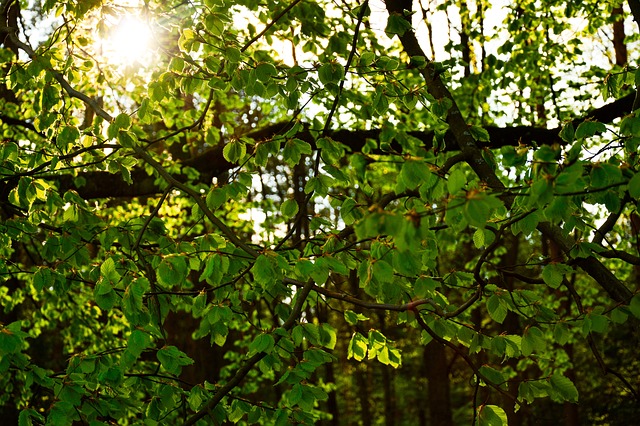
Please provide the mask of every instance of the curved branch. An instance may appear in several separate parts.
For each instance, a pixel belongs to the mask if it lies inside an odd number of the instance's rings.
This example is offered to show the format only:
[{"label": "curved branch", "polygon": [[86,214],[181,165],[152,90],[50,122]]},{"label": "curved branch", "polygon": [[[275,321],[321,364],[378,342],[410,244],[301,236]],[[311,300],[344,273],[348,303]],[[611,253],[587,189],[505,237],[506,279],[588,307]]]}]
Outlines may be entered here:
[{"label": "curved branch", "polygon": [[482,374],[469,355],[463,350],[451,342],[437,335],[426,323],[422,318],[420,312],[418,311],[415,316],[417,321],[421,328],[429,334],[431,338],[440,344],[449,347],[467,363],[477,377],[485,382],[489,386],[496,390],[501,394],[513,401],[516,405],[521,406],[521,403],[514,396],[503,389],[497,384],[490,381],[486,376]]},{"label": "curved branch", "polygon": [[[425,81],[427,89],[436,100],[448,99],[451,105],[446,120],[460,150],[465,156],[468,164],[476,174],[491,189],[503,194],[499,196],[508,209],[512,206],[515,198],[512,194],[505,192],[505,186],[484,158],[481,151],[468,128],[469,128],[459,109],[455,100],[441,78],[435,62],[428,62],[423,68],[419,70]],[[608,269],[595,257],[591,256],[587,258],[578,258],[573,261],[586,272],[616,301],[624,303],[628,302],[632,295],[631,291]],[[538,223],[537,229],[556,242],[567,255],[576,244],[573,239],[565,236],[560,228],[547,222]],[[410,57],[418,56],[426,58],[413,29],[409,29],[399,37],[404,50]],[[403,17],[410,23],[410,13],[412,9],[412,0],[386,1],[386,7],[389,14]]]},{"label": "curved branch", "polygon": [[352,40],[352,45],[344,70],[344,77],[339,81],[338,91],[334,99],[333,103],[326,120],[322,133],[324,137],[330,128],[332,119],[337,109],[340,98],[343,91],[346,78],[357,48],[357,43],[361,25],[363,21],[365,13],[368,7],[368,0],[364,0],[357,18],[357,21]]},{"label": "curved branch", "polygon": [[254,257],[258,257],[258,252],[243,241],[229,228],[221,220],[217,218],[208,206],[199,193],[178,180],[173,176],[159,163],[154,159],[143,149],[139,145],[134,145],[133,149],[137,156],[154,168],[159,175],[169,184],[179,189],[190,196],[209,220],[233,243],[238,247],[242,248],[245,252]]},{"label": "curved branch", "polygon": [[[241,383],[246,376],[260,360],[266,356],[266,352],[261,352],[254,355],[250,358],[246,360],[244,364],[228,382],[218,389],[212,398],[204,406],[184,423],[185,426],[194,425],[197,421],[201,419],[211,410],[232,390]],[[300,317],[304,304],[314,286],[314,282],[310,279],[297,293],[295,303],[289,316],[282,326],[282,328],[288,331],[293,327]],[[280,340],[277,335],[276,341]]]},{"label": "curved branch", "polygon": [[[95,111],[96,114],[109,122],[113,121],[113,117],[102,108],[96,101],[85,94],[73,88],[60,72],[53,69],[48,69],[52,76],[71,97],[76,98],[82,101]],[[18,36],[18,28],[9,26],[9,23],[0,23],[0,33],[6,33],[7,37],[18,48],[26,53],[29,58],[33,60],[37,58],[36,52],[27,44],[22,41]],[[9,1],[1,5],[2,8],[10,6],[13,1]]]},{"label": "curved branch", "polygon": [[268,23],[262,31],[247,42],[240,50],[242,52],[246,51],[251,45],[263,36],[272,27],[276,24],[278,20],[279,20],[295,6],[303,0],[295,0],[283,10]]},{"label": "curved branch", "polygon": [[[312,290],[328,298],[345,301],[353,305],[372,310],[381,310],[398,312],[415,311],[418,306],[427,304],[434,308],[434,312],[440,316],[444,316],[446,315],[433,299],[427,298],[413,301],[403,304],[389,304],[373,302],[369,302],[347,294],[334,291],[315,285],[314,285]],[[284,278],[284,282],[298,287],[302,287],[307,284],[297,280],[288,278]]]}]

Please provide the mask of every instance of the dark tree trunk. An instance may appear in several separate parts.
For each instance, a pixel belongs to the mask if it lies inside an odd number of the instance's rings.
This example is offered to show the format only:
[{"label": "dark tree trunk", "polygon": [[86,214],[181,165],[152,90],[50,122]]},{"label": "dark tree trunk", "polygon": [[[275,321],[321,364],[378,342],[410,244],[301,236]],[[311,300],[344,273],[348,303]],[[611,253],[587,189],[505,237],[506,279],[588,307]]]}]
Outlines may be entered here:
[{"label": "dark tree trunk", "polygon": [[360,365],[355,374],[357,388],[359,397],[360,409],[360,415],[362,423],[362,426],[372,426],[372,414],[370,400],[371,397],[370,390],[371,383],[368,370],[365,365]]},{"label": "dark tree trunk", "polygon": [[[581,426],[580,417],[579,406],[576,404],[568,402],[565,402],[563,408],[564,426]],[[572,367],[565,372],[566,377],[570,379],[574,384],[576,381],[576,375]],[[573,345],[566,345],[565,348],[570,359],[573,359]]]},{"label": "dark tree trunk", "polygon": [[[338,403],[336,396],[336,391],[329,392],[327,403],[327,411],[331,414],[332,418],[327,424],[336,426],[340,424],[339,408]],[[335,383],[334,363],[328,363],[326,366],[326,372],[325,376],[327,383]]]},{"label": "dark tree trunk", "polygon": [[426,367],[428,383],[428,400],[430,425],[446,426],[453,425],[450,397],[450,381],[446,354],[444,346],[432,340],[425,348],[424,353],[424,360]]},{"label": "dark tree trunk", "polygon": [[462,58],[464,62],[464,76],[468,78],[471,74],[472,48],[470,40],[470,34],[471,20],[469,10],[465,2],[463,2],[460,8],[461,28],[460,35],[462,54]]},{"label": "dark tree trunk", "polygon": [[[514,402],[518,395],[518,390],[520,381],[509,382],[507,390],[511,398],[504,395],[502,405],[507,415],[510,426],[519,426],[523,424],[523,410],[516,411],[516,406]],[[520,241],[519,237],[511,235],[505,239],[506,252],[500,259],[500,266],[504,268],[512,268],[520,263],[518,260],[519,255]],[[504,332],[509,335],[518,335],[523,334],[518,315],[509,311],[503,323]],[[514,292],[516,283],[512,276],[506,275],[502,277],[501,286],[510,292]],[[517,360],[509,359],[507,364],[515,371],[519,373],[518,379],[522,379],[526,378],[526,371],[518,371],[517,367]]]},{"label": "dark tree trunk", "polygon": [[621,5],[612,9],[612,17],[614,17],[613,30],[613,43],[615,55],[615,64],[619,66],[623,66],[627,64],[628,60],[628,53],[625,41],[624,20],[624,13]]},{"label": "dark tree trunk", "polygon": [[390,371],[391,367],[386,366],[382,366],[382,376],[384,397],[385,415],[385,426],[395,426],[397,417],[396,410],[395,395],[393,381],[392,371]]}]

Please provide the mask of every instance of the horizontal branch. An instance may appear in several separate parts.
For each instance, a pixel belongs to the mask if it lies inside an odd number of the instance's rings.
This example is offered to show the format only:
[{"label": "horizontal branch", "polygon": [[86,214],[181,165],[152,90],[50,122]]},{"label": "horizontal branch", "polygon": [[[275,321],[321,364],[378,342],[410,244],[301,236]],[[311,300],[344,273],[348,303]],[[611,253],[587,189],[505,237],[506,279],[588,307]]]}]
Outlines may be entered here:
[{"label": "horizontal branch", "polygon": [[[146,196],[161,193],[162,189],[155,183],[155,176],[149,176],[142,168],[134,168],[131,173],[133,184],[129,184],[119,175],[101,171],[91,171],[78,174],[79,180],[70,175],[63,175],[47,178],[57,181],[61,192],[73,190],[85,199]],[[490,141],[482,144],[483,148],[496,149],[506,146],[564,143],[559,137],[560,128],[548,129],[529,126],[514,126],[512,127],[485,127],[490,137]],[[184,167],[191,167],[200,173],[199,183],[210,183],[212,178],[223,174],[237,166],[227,161],[222,154],[224,146],[221,144],[180,163]],[[353,152],[361,152],[368,140],[380,140],[382,129],[359,130],[355,129],[341,129],[327,132],[327,136],[343,144]],[[609,122],[624,115],[630,109],[633,102],[632,94],[590,112],[583,117],[573,121],[574,127],[586,120],[595,120],[603,122]],[[290,123],[275,123],[245,135],[257,141],[269,140],[289,130]],[[434,131],[409,131],[409,135],[421,141],[423,147],[428,150],[433,148]],[[315,137],[306,124],[296,137],[309,143],[315,150]],[[457,150],[457,145],[451,132],[447,132],[444,138],[445,146],[440,149],[447,151]],[[26,127],[24,122],[12,122],[5,117],[3,121],[8,125],[12,124]],[[402,147],[394,141],[390,148],[401,153]],[[378,149],[372,153],[381,154],[387,153]],[[186,177],[178,177],[179,181],[186,181]]]},{"label": "horizontal branch", "polygon": [[[446,316],[441,308],[430,298],[421,299],[402,304],[391,304],[372,302],[366,301],[344,293],[333,291],[314,284],[312,290],[330,299],[340,300],[351,304],[351,305],[360,307],[371,310],[379,310],[400,312],[411,311],[415,311],[420,305],[430,305],[439,316]],[[291,284],[297,287],[302,287],[307,283],[285,277],[283,281],[286,284]]]}]

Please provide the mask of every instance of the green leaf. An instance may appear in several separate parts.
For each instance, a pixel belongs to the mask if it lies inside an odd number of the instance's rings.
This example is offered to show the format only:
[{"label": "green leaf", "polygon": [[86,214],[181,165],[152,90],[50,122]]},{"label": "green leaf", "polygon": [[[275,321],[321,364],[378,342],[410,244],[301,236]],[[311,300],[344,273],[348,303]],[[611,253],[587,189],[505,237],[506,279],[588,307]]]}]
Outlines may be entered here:
[{"label": "green leaf", "polygon": [[224,55],[227,60],[234,63],[240,62],[241,58],[241,54],[240,50],[234,47],[227,47],[224,52]]},{"label": "green leaf", "polygon": [[133,132],[125,131],[119,130],[121,131],[118,131],[117,139],[120,145],[125,148],[131,148],[135,146],[137,142],[137,138]]},{"label": "green leaf", "polygon": [[629,195],[633,198],[637,199],[640,198],[640,173],[636,173],[629,181],[628,183],[628,187]]},{"label": "green leaf", "polygon": [[490,136],[487,130],[482,127],[473,125],[475,126],[470,126],[469,130],[474,139],[481,142],[489,142],[490,140]]},{"label": "green leaf", "polygon": [[[328,164],[335,164],[339,163],[344,156],[345,152],[344,146],[341,143],[337,142],[330,138],[327,137],[317,138],[316,145],[321,151],[322,159]],[[309,155],[312,153],[310,145],[307,152],[303,152]]]},{"label": "green leaf", "polygon": [[365,321],[370,319],[364,315],[363,314],[354,312],[350,310],[345,310],[344,315],[345,320],[351,325],[356,325],[358,321]]},{"label": "green leaf", "polygon": [[217,253],[213,253],[204,260],[205,267],[199,279],[202,280],[206,280],[210,284],[215,286],[220,284],[224,276],[227,272],[229,268],[229,260],[227,257],[223,257]]},{"label": "green leaf", "polygon": [[328,349],[333,350],[337,342],[337,333],[335,329],[329,324],[326,323],[321,325],[319,329],[320,335],[320,344]]},{"label": "green leaf", "polygon": [[567,143],[571,143],[574,141],[575,135],[575,130],[573,125],[572,122],[569,122],[563,126],[559,134],[560,138]]},{"label": "green leaf", "polygon": [[490,205],[482,194],[473,195],[471,191],[463,207],[463,213],[465,218],[470,225],[480,228],[484,228],[491,215]]},{"label": "green leaf", "polygon": [[501,408],[495,405],[483,405],[478,408],[478,425],[483,426],[508,426],[508,419],[505,411]]},{"label": "green leaf", "polygon": [[571,336],[571,334],[565,322],[559,322],[555,324],[553,336],[554,340],[559,344],[562,345],[566,344]]},{"label": "green leaf", "polygon": [[542,277],[545,283],[550,287],[555,289],[559,288],[563,281],[565,275],[572,272],[571,268],[563,264],[552,263],[545,265],[542,271]]},{"label": "green leaf", "polygon": [[410,160],[412,159],[404,161],[400,174],[406,187],[409,189],[415,189],[423,183],[428,181],[431,177],[431,171],[428,165],[423,160]]},{"label": "green leaf", "polygon": [[394,277],[394,271],[391,265],[387,262],[383,260],[378,260],[373,263],[373,272],[374,278],[380,282],[391,282]]},{"label": "green leaf", "polygon": [[159,283],[163,286],[169,288],[181,285],[186,278],[189,271],[189,268],[183,256],[168,256],[163,259],[156,271],[156,275]]},{"label": "green leaf", "polygon": [[602,315],[596,314],[592,312],[588,314],[585,318],[586,323],[588,320],[590,331],[603,334],[607,332],[609,328],[609,320],[606,316]]},{"label": "green leaf", "polygon": [[64,126],[57,136],[56,143],[63,148],[67,146],[75,143],[80,137],[80,133],[77,127],[73,126]]},{"label": "green leaf", "polygon": [[272,351],[275,344],[275,340],[271,334],[261,334],[255,338],[249,346],[249,351],[248,356],[251,356],[257,353],[266,352],[264,353],[269,353]]},{"label": "green leaf", "polygon": [[122,129],[122,131],[127,131],[131,126],[132,122],[131,118],[128,114],[122,113],[117,116],[114,119],[107,129],[107,135],[110,139],[114,139],[118,138],[119,133]]},{"label": "green leaf", "polygon": [[109,293],[112,292],[113,288],[111,284],[108,280],[103,279],[99,281],[96,285],[94,289],[94,293],[95,295],[99,295],[101,296]]},{"label": "green leaf", "polygon": [[129,129],[132,123],[131,116],[130,118],[129,114],[123,113],[121,113],[116,116],[114,120],[114,124],[119,128],[117,129],[125,130]]},{"label": "green leaf", "polygon": [[256,76],[260,81],[265,83],[269,81],[273,76],[277,75],[277,70],[275,66],[271,63],[260,63],[255,69]]},{"label": "green leaf", "polygon": [[546,348],[546,342],[544,336],[542,332],[538,327],[533,326],[526,329],[522,337],[521,346],[522,353],[524,356],[528,356],[535,352],[538,353],[542,353]]},{"label": "green leaf", "polygon": [[628,313],[623,310],[623,309],[619,308],[615,308],[610,312],[611,321],[617,324],[621,324],[625,323],[628,317]]},{"label": "green leaf", "polygon": [[157,351],[157,358],[168,372],[175,375],[179,375],[183,366],[190,365],[195,362],[175,346],[165,346]]},{"label": "green leaf", "polygon": [[367,340],[363,335],[358,332],[353,334],[348,346],[347,353],[348,359],[354,358],[357,361],[361,361],[366,357],[368,347]]},{"label": "green leaf", "polygon": [[409,20],[404,16],[395,13],[391,13],[388,18],[386,27],[385,28],[385,32],[389,37],[393,37],[395,35],[402,36],[406,32],[411,30],[412,26]]},{"label": "green leaf", "polygon": [[375,53],[374,53],[370,51],[366,51],[361,53],[359,61],[359,65],[365,67],[369,66],[374,62],[375,58]]},{"label": "green leaf", "polygon": [[35,409],[29,408],[31,409],[25,409],[20,412],[18,419],[18,426],[30,426],[34,425],[33,419],[35,419],[35,424],[45,424],[45,418],[39,413]]},{"label": "green leaf", "polygon": [[52,272],[49,268],[45,267],[39,267],[34,274],[32,283],[33,283],[34,288],[37,292],[41,292],[45,288],[51,286],[52,282]]},{"label": "green leaf", "polygon": [[340,64],[336,62],[330,62],[322,65],[318,70],[318,76],[322,84],[326,85],[330,83],[338,84],[344,77],[345,73],[344,67]]},{"label": "green leaf", "polygon": [[145,349],[150,346],[151,340],[149,334],[141,330],[133,330],[128,339],[128,350],[137,358],[143,351]]},{"label": "green leaf", "polygon": [[415,296],[421,298],[432,297],[436,289],[439,287],[439,283],[431,277],[419,277],[415,282],[414,286]]},{"label": "green leaf", "polygon": [[501,385],[505,382],[505,378],[503,374],[499,371],[487,365],[482,365],[478,371],[491,383],[497,385]]},{"label": "green leaf", "polygon": [[227,201],[228,197],[226,186],[221,188],[217,187],[212,188],[207,194],[205,201],[208,208],[212,210],[215,210],[222,206]]},{"label": "green leaf", "polygon": [[578,401],[578,392],[575,386],[572,381],[563,375],[559,373],[555,373],[550,377],[550,382],[553,388],[559,393],[563,400],[575,403],[579,402]]},{"label": "green leaf", "polygon": [[606,126],[602,123],[594,121],[584,121],[579,125],[575,132],[575,139],[581,139],[585,138],[590,137],[596,134],[602,133],[606,131]]},{"label": "green leaf", "polygon": [[108,311],[112,309],[116,305],[117,301],[117,297],[110,284],[106,281],[102,280],[95,286],[93,295],[97,305],[102,309]]},{"label": "green leaf", "polygon": [[21,331],[21,322],[14,322],[5,327],[0,324],[0,358],[1,358],[8,354],[16,354],[20,352],[24,343],[24,339],[27,335]]},{"label": "green leaf", "polygon": [[295,165],[299,163],[303,154],[309,155],[312,154],[311,144],[296,138],[294,138],[287,141],[284,146],[282,154],[285,161],[291,166]]},{"label": "green leaf", "polygon": [[50,85],[46,85],[42,91],[40,98],[40,109],[44,112],[48,112],[54,108],[59,101],[60,97],[60,93],[57,87]]},{"label": "green leaf", "polygon": [[284,201],[280,207],[280,211],[285,218],[292,218],[296,216],[299,210],[298,204],[296,200],[290,199]]},{"label": "green leaf", "polygon": [[447,188],[450,194],[454,194],[461,190],[466,184],[466,177],[463,171],[458,168],[450,173],[447,180]]},{"label": "green leaf", "polygon": [[387,57],[389,56],[381,56],[376,62],[376,66],[381,69],[388,71],[392,71],[398,68],[399,64],[399,61],[393,58]]},{"label": "green leaf", "polygon": [[120,276],[116,270],[115,263],[114,259],[112,257],[108,257],[102,264],[100,267],[100,273],[102,277],[111,280],[117,280]]},{"label": "green leaf", "polygon": [[269,285],[277,278],[276,271],[272,263],[266,255],[260,255],[256,260],[251,270],[251,271],[256,282],[262,285]]},{"label": "green leaf", "polygon": [[500,297],[494,294],[489,297],[486,304],[488,312],[491,318],[495,321],[501,324],[505,319],[508,312],[507,308],[501,303]]},{"label": "green leaf", "polygon": [[474,233],[472,237],[475,247],[479,249],[483,247],[485,244],[485,236],[484,229],[480,228],[478,228]]},{"label": "green leaf", "polygon": [[235,139],[229,142],[224,146],[223,151],[223,155],[226,160],[231,163],[236,163],[244,157],[246,153],[246,147],[245,143],[240,140]]},{"label": "green leaf", "polygon": [[640,293],[634,295],[629,304],[629,309],[631,312],[635,317],[640,319]]}]

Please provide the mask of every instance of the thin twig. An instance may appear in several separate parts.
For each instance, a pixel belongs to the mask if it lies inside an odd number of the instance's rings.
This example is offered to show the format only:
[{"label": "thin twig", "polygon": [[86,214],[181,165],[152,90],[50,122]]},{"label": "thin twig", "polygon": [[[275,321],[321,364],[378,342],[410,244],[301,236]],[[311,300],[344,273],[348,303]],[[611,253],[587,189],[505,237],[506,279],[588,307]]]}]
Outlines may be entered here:
[{"label": "thin twig", "polygon": [[272,26],[276,24],[278,20],[279,20],[295,6],[303,0],[295,0],[293,2],[277,15],[273,19],[272,21],[268,23],[262,31],[247,42],[240,50],[242,52],[246,51],[250,46],[264,35]]},{"label": "thin twig", "polygon": [[242,249],[252,257],[257,258],[259,253],[243,241],[226,225],[219,219],[214,214],[208,207],[205,201],[198,192],[178,180],[165,169],[159,162],[154,159],[140,146],[134,144],[133,149],[138,156],[140,158],[155,169],[162,178],[171,185],[189,195],[202,211],[207,218],[234,244]]},{"label": "thin twig", "polygon": [[[242,382],[242,381],[258,362],[266,356],[266,352],[260,352],[247,359],[244,364],[229,381],[218,389],[211,399],[207,402],[203,408],[199,410],[191,417],[185,421],[184,426],[194,425],[197,421],[201,419],[217,405],[232,390]],[[296,293],[294,306],[289,316],[282,326],[283,330],[290,330],[298,320],[302,312],[302,309],[306,300],[314,286],[314,282],[310,280]],[[279,340],[278,335],[275,340]]]}]

